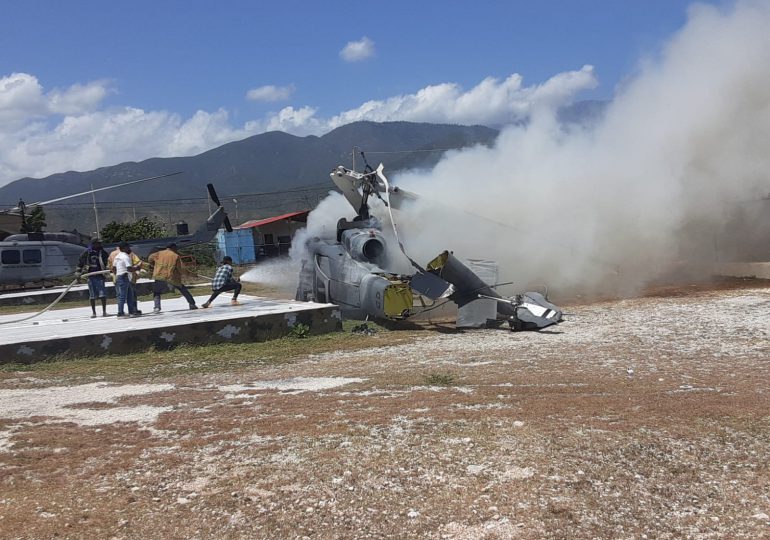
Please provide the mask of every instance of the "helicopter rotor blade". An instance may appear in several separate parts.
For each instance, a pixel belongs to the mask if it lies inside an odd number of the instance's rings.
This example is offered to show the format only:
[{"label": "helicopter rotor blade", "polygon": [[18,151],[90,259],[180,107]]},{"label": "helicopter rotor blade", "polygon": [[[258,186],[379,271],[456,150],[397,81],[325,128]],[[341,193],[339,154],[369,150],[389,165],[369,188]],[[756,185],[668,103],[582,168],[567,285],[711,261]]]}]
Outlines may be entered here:
[{"label": "helicopter rotor blade", "polygon": [[214,188],[213,184],[209,183],[207,185],[207,189],[210,197],[215,204],[217,206],[221,206],[220,200],[219,199]]},{"label": "helicopter rotor blade", "polygon": [[[209,195],[212,201],[218,207],[222,206],[212,183],[208,183],[207,188]],[[232,232],[233,228],[229,219],[226,215],[223,222],[227,232]]]},{"label": "helicopter rotor blade", "polygon": [[[49,204],[61,201],[80,196],[129,185],[143,182],[177,175],[182,173],[182,171],[140,179],[110,186],[103,187],[90,190],[50,200],[37,202],[25,205],[28,208]],[[13,209],[14,211],[20,209],[18,207]]]}]

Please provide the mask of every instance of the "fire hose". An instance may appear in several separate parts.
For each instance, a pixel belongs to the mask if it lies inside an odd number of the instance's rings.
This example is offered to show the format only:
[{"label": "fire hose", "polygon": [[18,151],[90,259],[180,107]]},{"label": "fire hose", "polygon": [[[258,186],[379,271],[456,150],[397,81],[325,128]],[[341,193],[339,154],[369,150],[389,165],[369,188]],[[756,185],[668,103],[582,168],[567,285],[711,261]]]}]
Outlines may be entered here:
[{"label": "fire hose", "polygon": [[53,308],[57,304],[58,304],[74,285],[78,283],[80,279],[103,274],[109,274],[110,270],[103,270],[99,271],[83,274],[78,278],[74,279],[61,293],[55,300],[42,310],[31,315],[22,318],[9,321],[0,321],[0,325],[17,323],[26,321],[39,316]]}]

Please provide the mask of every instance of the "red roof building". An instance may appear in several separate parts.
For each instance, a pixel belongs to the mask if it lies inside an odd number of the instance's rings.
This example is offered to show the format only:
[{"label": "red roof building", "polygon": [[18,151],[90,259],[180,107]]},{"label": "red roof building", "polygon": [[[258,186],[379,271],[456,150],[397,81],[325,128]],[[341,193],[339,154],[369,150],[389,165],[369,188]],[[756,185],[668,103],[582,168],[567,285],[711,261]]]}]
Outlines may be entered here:
[{"label": "red roof building", "polygon": [[296,231],[304,227],[310,210],[305,210],[257,220],[251,220],[243,223],[235,228],[243,230],[251,229],[257,259],[261,256],[268,256],[287,255],[291,245],[291,241]]},{"label": "red roof building", "polygon": [[250,220],[236,227],[236,228],[243,229],[263,226],[284,220],[296,222],[306,223],[309,210],[299,211],[258,220]]}]

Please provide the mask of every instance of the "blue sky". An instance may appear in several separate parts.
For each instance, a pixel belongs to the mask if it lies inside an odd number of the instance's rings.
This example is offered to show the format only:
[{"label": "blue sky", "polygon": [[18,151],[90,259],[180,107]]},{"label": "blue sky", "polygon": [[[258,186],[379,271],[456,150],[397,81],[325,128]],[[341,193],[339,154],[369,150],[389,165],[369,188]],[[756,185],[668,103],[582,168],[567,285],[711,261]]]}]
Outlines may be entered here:
[{"label": "blue sky", "polygon": [[[464,2],[451,1],[327,2],[191,2],[2,1],[0,25],[0,124],[0,185],[25,175],[40,176],[71,169],[79,170],[155,156],[192,155],[223,143],[271,129],[280,129],[300,135],[321,133],[355,119],[435,121],[462,123],[503,123],[525,113],[534,100],[611,99],[616,86],[635,71],[641,59],[655,55],[669,36],[686,23],[688,2],[677,0],[618,1]],[[473,96],[462,97],[489,78],[489,82]],[[535,91],[551,79],[546,93]]]}]

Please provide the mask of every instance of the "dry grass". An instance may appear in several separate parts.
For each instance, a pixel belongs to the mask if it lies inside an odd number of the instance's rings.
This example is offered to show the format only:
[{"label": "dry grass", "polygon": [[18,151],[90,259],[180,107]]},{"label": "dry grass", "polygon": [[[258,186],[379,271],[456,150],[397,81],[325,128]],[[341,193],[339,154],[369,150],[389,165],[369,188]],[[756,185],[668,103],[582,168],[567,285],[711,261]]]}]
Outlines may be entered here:
[{"label": "dry grass", "polygon": [[[205,363],[205,369],[166,372],[161,379],[174,388],[128,392],[113,399],[95,399],[92,392],[64,410],[97,415],[123,410],[156,410],[150,420],[86,425],[58,420],[55,409],[47,419],[33,416],[0,419],[0,530],[3,537],[230,538],[762,538],[770,528],[770,424],[767,364],[770,353],[769,289],[711,291],[574,306],[575,317],[549,334],[479,331],[445,334],[432,329],[380,332],[372,336],[339,334],[325,342],[310,338],[241,348],[180,350],[162,355],[158,365]],[[128,375],[117,371],[118,358],[105,363],[91,361],[74,380],[96,377],[138,383],[158,382],[149,354],[126,358]],[[79,362],[65,362],[30,372],[5,372],[2,387],[30,392],[77,373]],[[271,389],[258,381],[282,382]]]},{"label": "dry grass", "polygon": [[332,351],[348,351],[372,347],[381,344],[405,343],[415,338],[415,332],[404,332],[396,335],[377,325],[378,333],[366,338],[351,333],[350,329],[355,323],[345,321],[342,332],[298,337],[290,336],[265,342],[242,344],[221,344],[198,346],[183,345],[172,350],[151,350],[125,355],[107,355],[92,357],[58,359],[30,364],[0,364],[0,388],[5,379],[16,380],[20,371],[32,377],[47,377],[73,384],[95,379],[113,382],[128,382],[134,380],[162,380],[199,374],[218,373],[234,373],[260,366],[293,363],[312,354],[319,354]]}]

